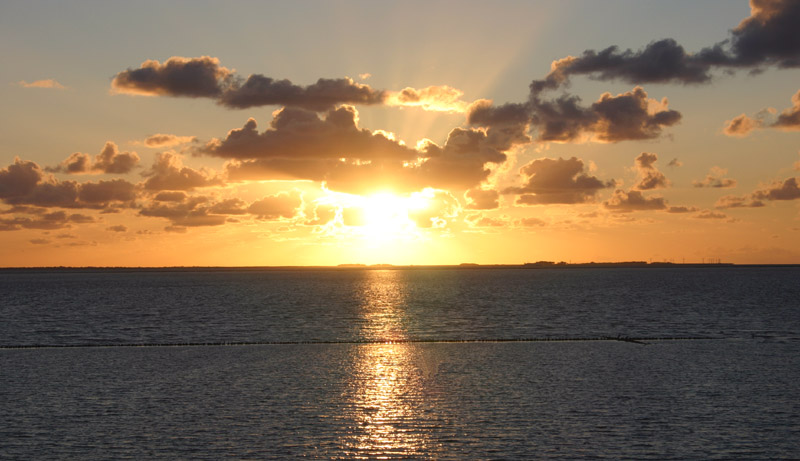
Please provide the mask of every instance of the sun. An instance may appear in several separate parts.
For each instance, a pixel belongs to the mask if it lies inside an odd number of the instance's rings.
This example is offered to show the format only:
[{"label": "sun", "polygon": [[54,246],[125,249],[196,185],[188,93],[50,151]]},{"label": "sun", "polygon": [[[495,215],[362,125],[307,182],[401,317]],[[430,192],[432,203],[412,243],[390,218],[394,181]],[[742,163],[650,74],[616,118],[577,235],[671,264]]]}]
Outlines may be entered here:
[{"label": "sun", "polygon": [[363,197],[360,201],[360,207],[363,213],[363,225],[359,231],[365,237],[371,240],[383,241],[416,234],[418,230],[414,220],[412,219],[414,212],[425,209],[428,205],[427,199],[419,194],[412,194],[408,196],[401,196],[386,192],[382,192]]}]

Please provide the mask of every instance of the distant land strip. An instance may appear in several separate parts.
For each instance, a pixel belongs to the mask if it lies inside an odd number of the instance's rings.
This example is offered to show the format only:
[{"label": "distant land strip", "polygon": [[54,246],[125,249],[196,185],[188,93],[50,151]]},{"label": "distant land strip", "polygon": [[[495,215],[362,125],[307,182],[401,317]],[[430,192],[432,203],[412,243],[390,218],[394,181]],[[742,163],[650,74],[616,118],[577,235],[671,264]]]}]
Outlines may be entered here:
[{"label": "distant land strip", "polygon": [[375,345],[438,343],[501,343],[524,342],[565,342],[598,341],[616,341],[643,344],[654,341],[714,340],[723,339],[719,337],[681,336],[671,337],[638,337],[616,336],[600,336],[594,337],[510,338],[470,339],[406,339],[384,340],[329,340],[287,341],[195,342],[171,343],[118,343],[96,344],[89,343],[79,344],[42,344],[20,345],[0,345],[0,350],[19,349],[64,348],[105,348],[168,347],[199,347],[232,346],[285,345],[332,345],[336,344]]},{"label": "distant land strip", "polygon": [[435,265],[345,264],[326,266],[140,266],[136,267],[126,266],[58,266],[0,267],[0,272],[45,272],[58,271],[81,272],[199,272],[256,271],[330,271],[387,270],[457,270],[514,269],[595,269],[640,268],[644,269],[665,268],[683,269],[692,268],[742,268],[751,267],[786,268],[799,268],[800,264],[739,264],[720,262],[691,263],[655,262],[640,261],[571,263],[561,262],[539,261],[539,262],[519,264],[482,264],[464,263],[456,265]]}]

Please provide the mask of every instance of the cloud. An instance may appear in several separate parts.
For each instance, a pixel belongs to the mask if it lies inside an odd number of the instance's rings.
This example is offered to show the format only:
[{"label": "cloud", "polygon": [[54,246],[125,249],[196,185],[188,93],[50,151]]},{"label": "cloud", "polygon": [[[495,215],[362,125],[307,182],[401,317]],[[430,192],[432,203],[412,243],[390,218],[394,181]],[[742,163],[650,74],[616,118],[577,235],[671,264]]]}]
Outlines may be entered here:
[{"label": "cloud", "polygon": [[164,152],[157,155],[153,164],[149,170],[145,171],[142,175],[147,178],[143,185],[146,190],[157,191],[162,191],[166,190],[171,191],[188,191],[198,188],[213,186],[223,184],[220,179],[204,169],[198,170],[183,166],[182,161],[182,156],[173,152]]},{"label": "cloud", "polygon": [[667,165],[667,166],[672,167],[679,167],[683,166],[683,163],[677,158],[673,158]]},{"label": "cloud", "polygon": [[547,225],[547,222],[541,219],[533,217],[529,217],[525,218],[519,219],[514,222],[517,226],[522,227],[542,227]]},{"label": "cloud", "polygon": [[792,107],[785,110],[778,115],[777,119],[771,126],[779,129],[793,131],[800,131],[800,91],[799,91],[793,95],[791,99],[792,103]]},{"label": "cloud", "polygon": [[552,204],[570,204],[585,203],[593,200],[597,193],[601,189],[613,186],[614,181],[604,182],[593,176],[588,175],[585,170],[583,161],[575,157],[568,159],[561,158],[557,159],[542,158],[534,160],[521,168],[520,173],[528,178],[522,187],[509,187],[504,190],[503,194],[519,194],[516,204],[527,205]]},{"label": "cloud", "polygon": [[639,181],[634,187],[634,189],[643,190],[649,190],[668,187],[670,183],[663,173],[660,172],[654,165],[658,158],[656,154],[652,153],[642,152],[635,160],[635,167],[640,177]]},{"label": "cloud", "polygon": [[505,227],[508,223],[505,219],[487,216],[480,213],[476,213],[468,216],[464,219],[469,223],[471,227],[480,228]]},{"label": "cloud", "polygon": [[144,144],[148,147],[153,148],[158,148],[169,147],[182,144],[193,142],[197,139],[193,136],[179,136],[171,134],[156,134],[148,137],[144,140]]},{"label": "cloud", "polygon": [[719,198],[715,204],[715,207],[720,209],[733,208],[756,208],[766,206],[761,200],[755,200],[750,196],[741,196],[727,195]]},{"label": "cloud", "polygon": [[669,213],[677,213],[675,214],[686,213],[695,212],[699,209],[695,207],[679,206],[670,206],[665,210]]},{"label": "cloud", "polygon": [[730,120],[725,122],[725,126],[723,129],[723,133],[729,136],[742,137],[746,136],[755,129],[762,127],[762,121],[749,117],[744,113]]},{"label": "cloud", "polygon": [[710,169],[709,174],[702,180],[696,180],[692,183],[694,187],[699,188],[707,187],[716,188],[730,188],[735,187],[737,183],[736,180],[729,178],[724,178],[728,170],[715,166]]},{"label": "cloud", "polygon": [[96,222],[94,218],[80,214],[68,214],[63,211],[56,211],[52,212],[47,212],[36,215],[32,217],[24,217],[16,216],[10,219],[4,218],[0,218],[0,231],[12,231],[22,229],[53,230],[71,227],[71,224],[76,223],[80,224]]},{"label": "cloud", "polygon": [[228,85],[233,75],[229,69],[221,66],[217,58],[203,56],[197,58],[171,57],[162,64],[155,60],[146,60],[139,68],[126,70],[117,74],[112,81],[112,89],[117,92],[122,93],[144,95],[157,95],[199,97],[217,97],[221,95],[225,86]]},{"label": "cloud", "polygon": [[277,80],[258,74],[252,74],[244,82],[234,81],[221,95],[218,102],[226,107],[239,109],[272,105],[297,107],[315,111],[326,111],[340,104],[356,104],[371,105],[382,104],[386,97],[385,92],[372,89],[369,85],[357,83],[350,78],[328,79],[319,79],[316,83],[306,86],[299,86],[292,83],[288,80]]},{"label": "cloud", "polygon": [[614,211],[625,212],[652,210],[662,210],[667,209],[666,200],[662,197],[645,197],[640,190],[631,190],[627,192],[623,190],[617,189],[611,199],[603,203],[604,208]]},{"label": "cloud", "polygon": [[302,204],[302,198],[299,193],[295,192],[290,193],[286,192],[282,192],[277,194],[268,196],[252,203],[247,209],[248,213],[255,215],[258,219],[265,220],[290,219],[296,216]]},{"label": "cloud", "polygon": [[573,75],[586,75],[599,80],[619,80],[634,84],[661,83],[702,84],[712,81],[711,69],[719,67],[726,68],[756,68],[763,65],[775,65],[783,68],[800,67],[800,37],[795,30],[800,20],[800,5],[794,0],[751,0],[751,15],[732,30],[728,39],[704,48],[699,53],[689,53],[673,39],[669,38],[652,42],[637,51],[629,49],[622,51],[614,45],[600,51],[586,50],[579,56],[570,56],[554,61],[548,74],[544,79],[532,81],[531,88],[533,95],[565,85]]},{"label": "cloud", "polygon": [[126,226],[122,225],[116,225],[108,227],[107,226],[106,230],[112,232],[116,232],[120,233],[127,232],[128,228]]},{"label": "cloud", "polygon": [[135,152],[124,152],[120,153],[116,144],[109,140],[98,155],[96,155],[93,162],[89,154],[75,152],[57,166],[46,168],[46,171],[73,174],[125,174],[130,172],[138,163],[140,159]]},{"label": "cloud", "polygon": [[537,140],[541,142],[573,142],[585,140],[610,143],[631,140],[653,139],[660,136],[664,128],[677,124],[682,118],[680,112],[668,109],[668,101],[665,97],[660,101],[650,98],[643,88],[636,86],[633,90],[615,95],[604,93],[590,106],[583,106],[579,97],[573,95],[565,94],[551,100],[542,99],[539,95],[532,94],[529,102],[521,104],[515,103],[492,107],[485,99],[472,104],[468,110],[468,122],[474,125],[485,126],[493,126],[499,123],[528,124],[537,131]]},{"label": "cloud", "polygon": [[426,206],[408,210],[408,218],[415,223],[418,228],[445,228],[448,220],[457,217],[462,208],[457,199],[449,191],[426,189],[422,194],[425,198]]},{"label": "cloud", "polygon": [[704,210],[694,216],[694,218],[701,219],[725,219],[729,217],[726,214],[712,211],[710,210]]},{"label": "cloud", "polygon": [[35,88],[58,89],[65,89],[66,87],[61,84],[53,79],[45,79],[41,80],[37,80],[32,82],[27,82],[23,80],[17,83],[22,87],[25,88]]},{"label": "cloud", "polygon": [[223,225],[226,221],[226,216],[211,213],[207,197],[188,197],[186,201],[177,203],[173,202],[154,202],[143,208],[138,212],[142,216],[166,218],[170,220],[174,229],[169,231],[183,232],[179,229],[184,229],[188,227],[213,226]]},{"label": "cloud", "polygon": [[779,200],[794,200],[800,198],[800,188],[798,185],[798,179],[795,177],[790,177],[781,182],[777,182],[763,189],[754,191],[752,195],[755,200],[768,200],[772,201]]},{"label": "cloud", "polygon": [[491,171],[486,164],[501,164],[507,159],[504,151],[511,148],[515,141],[507,134],[491,130],[454,128],[442,147],[426,139],[415,150],[397,141],[390,134],[358,128],[358,112],[352,106],[342,106],[325,114],[323,119],[315,112],[294,108],[284,108],[276,112],[269,129],[259,133],[255,119],[249,119],[243,128],[231,130],[225,138],[211,140],[200,152],[209,155],[232,159],[226,166],[228,180],[299,179],[324,182],[329,189],[354,193],[376,192],[389,189],[398,192],[408,192],[429,187],[437,188],[468,189],[476,186],[488,178]]},{"label": "cloud", "polygon": [[465,197],[467,200],[466,208],[471,209],[484,210],[495,209],[499,207],[499,195],[498,191],[491,189],[485,189],[478,188],[469,190],[465,193]]},{"label": "cloud", "polygon": [[460,99],[463,95],[463,91],[457,89],[446,85],[432,86],[420,89],[416,89],[408,87],[398,92],[388,92],[386,97],[385,104],[391,106],[414,107],[420,107],[427,111],[450,112],[462,113],[466,111],[468,104]]},{"label": "cloud", "polygon": [[29,205],[40,207],[85,208],[103,209],[113,204],[129,204],[136,198],[135,185],[121,179],[105,181],[78,183],[74,181],[58,181],[50,175],[45,175],[41,168],[34,162],[21,160],[17,157],[14,164],[0,170],[0,197],[5,203],[13,205]]},{"label": "cloud", "polygon": [[736,196],[730,195],[721,197],[714,206],[719,209],[732,208],[741,208],[748,207],[752,208],[765,206],[764,201],[784,201],[800,199],[800,186],[796,177],[791,177],[781,181],[777,181],[773,183],[744,196]]}]

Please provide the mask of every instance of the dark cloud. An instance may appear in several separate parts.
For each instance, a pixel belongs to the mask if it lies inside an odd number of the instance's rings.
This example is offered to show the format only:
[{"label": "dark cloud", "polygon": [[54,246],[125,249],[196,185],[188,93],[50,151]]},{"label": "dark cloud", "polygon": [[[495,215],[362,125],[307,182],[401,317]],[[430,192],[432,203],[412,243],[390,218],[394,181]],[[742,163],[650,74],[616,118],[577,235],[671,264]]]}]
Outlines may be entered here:
[{"label": "dark cloud", "polygon": [[[765,65],[774,65],[785,68],[800,67],[800,37],[797,27],[800,22],[800,3],[795,0],[750,0],[751,16],[743,20],[736,28],[731,31],[730,46],[728,53],[720,58],[718,51],[704,51],[700,53],[714,64],[747,67]],[[717,50],[727,43],[717,44]]]},{"label": "dark cloud", "polygon": [[35,162],[25,161],[16,158],[14,164],[0,170],[0,198],[7,204],[14,205],[42,207],[87,208],[103,209],[110,206],[130,204],[136,197],[134,185],[121,179],[106,181],[78,183],[74,181],[58,181],[50,175],[45,175]]},{"label": "dark cloud", "polygon": [[629,49],[621,51],[615,45],[599,51],[585,50],[579,57],[569,56],[553,62],[550,73],[543,79],[531,82],[531,93],[535,96],[545,90],[558,88],[566,84],[572,75],[586,75],[599,80],[619,80],[634,84],[663,83],[700,84],[712,81],[711,70],[718,67],[727,68],[757,68],[764,65],[776,65],[780,67],[800,67],[800,36],[797,32],[797,26],[800,22],[800,4],[795,0],[751,0],[751,16],[745,19],[731,31],[729,39],[707,47],[696,53],[689,53],[673,39],[668,38],[652,42],[642,49],[635,51]]},{"label": "dark cloud", "polygon": [[386,96],[386,92],[373,90],[369,85],[359,84],[348,78],[332,79],[320,79],[315,83],[304,87],[296,85],[287,80],[277,80],[258,74],[252,74],[243,82],[235,82],[221,94],[219,103],[227,107],[240,109],[244,108],[274,105],[297,107],[315,111],[324,111],[332,108],[340,104],[363,104],[367,105],[382,104]]},{"label": "dark cloud", "polygon": [[170,191],[188,191],[198,188],[213,186],[222,184],[222,180],[203,170],[196,170],[182,165],[182,157],[178,154],[171,152],[165,152],[158,154],[151,168],[142,174],[146,179],[143,184],[145,189],[153,191],[161,191],[165,190]]},{"label": "dark cloud", "polygon": [[212,214],[208,205],[208,197],[200,197],[188,197],[185,202],[164,204],[167,202],[152,203],[140,210],[139,215],[144,216],[165,218],[170,220],[175,229],[190,227],[211,226],[216,226],[224,224],[227,216]]},{"label": "dark cloud", "polygon": [[[530,126],[537,131],[537,140],[544,142],[573,142],[583,140],[591,140],[603,142],[619,142],[629,140],[653,139],[660,136],[664,128],[677,124],[682,117],[679,112],[668,109],[668,102],[665,98],[660,101],[649,98],[644,89],[637,87],[630,91],[616,95],[605,93],[590,106],[582,106],[580,97],[564,94],[552,100],[546,100],[534,94],[530,101],[524,104],[507,104],[492,108],[486,101],[480,101],[470,106],[467,116],[470,124],[492,128],[502,126],[521,127],[526,128]],[[525,131],[521,131],[517,142],[527,138]]]},{"label": "dark cloud", "polygon": [[707,187],[714,188],[731,188],[736,186],[737,182],[733,179],[723,177],[727,174],[727,170],[716,166],[711,168],[709,172],[703,180],[697,180],[692,183],[694,187],[701,188]]},{"label": "dark cloud", "polygon": [[680,206],[670,206],[665,210],[669,213],[677,213],[675,214],[683,213],[687,213],[694,212],[698,211],[698,208],[694,207]]},{"label": "dark cloud", "polygon": [[90,174],[94,173],[119,174],[125,174],[130,172],[138,163],[140,159],[135,152],[119,152],[118,146],[109,140],[101,151],[92,162],[90,154],[75,152],[57,166],[46,168],[46,171],[73,174]]},{"label": "dark cloud", "polygon": [[649,190],[668,187],[670,183],[667,179],[664,174],[659,171],[654,165],[658,158],[656,154],[652,153],[642,152],[635,160],[635,167],[638,171],[640,177],[638,182],[633,189],[644,190]]},{"label": "dark cloud", "polygon": [[37,185],[43,178],[44,175],[40,167],[35,162],[22,160],[16,157],[14,163],[0,170],[0,199],[5,199],[23,197],[33,192]]},{"label": "dark cloud", "polygon": [[204,56],[196,58],[171,57],[162,64],[155,60],[146,60],[139,68],[126,70],[117,74],[112,81],[112,88],[119,92],[136,94],[218,98],[232,79],[233,73],[228,69],[221,66],[217,58]]},{"label": "dark cloud", "polygon": [[625,212],[652,210],[662,210],[667,209],[666,200],[662,197],[645,197],[640,190],[631,190],[627,192],[623,190],[617,189],[611,199],[603,203],[604,208],[614,211]]},{"label": "dark cloud", "polygon": [[122,233],[127,232],[128,228],[126,226],[122,225],[116,225],[105,228],[107,231],[114,232]]},{"label": "dark cloud", "polygon": [[518,194],[517,204],[527,205],[548,204],[570,204],[585,203],[593,200],[597,193],[601,189],[613,186],[614,181],[604,182],[585,172],[583,160],[573,157],[569,159],[556,159],[542,158],[534,160],[521,168],[519,172],[528,178],[522,187],[511,187],[504,190],[503,194]]},{"label": "dark cloud", "polygon": [[677,158],[673,158],[667,165],[667,166],[672,167],[679,167],[683,166],[683,163]]},{"label": "dark cloud", "polygon": [[187,199],[187,194],[183,192],[179,191],[169,191],[165,192],[158,192],[153,199],[154,201],[167,202],[181,202]]},{"label": "dark cloud", "polygon": [[301,87],[287,80],[278,80],[259,74],[253,74],[245,79],[237,76],[230,70],[222,66],[217,58],[204,56],[196,58],[170,57],[163,64],[154,60],[145,61],[139,68],[126,70],[117,74],[112,81],[112,88],[117,92],[133,94],[185,97],[204,97],[214,99],[223,106],[238,109],[270,105],[291,106],[317,111],[324,111],[340,104],[383,104],[388,94],[384,91],[374,90],[370,86],[357,83],[348,78],[330,79],[319,79],[316,83]]},{"label": "dark cloud", "polygon": [[768,200],[772,201],[777,200],[791,200],[800,199],[800,188],[798,185],[798,179],[795,177],[790,177],[781,182],[775,183],[763,189],[753,192],[752,197],[756,200]]},{"label": "dark cloud", "polygon": [[32,217],[22,216],[15,216],[12,218],[0,218],[0,231],[12,231],[22,229],[53,230],[71,227],[71,224],[82,224],[95,222],[95,219],[90,216],[79,214],[68,214],[63,211],[57,211],[53,212],[44,212]]},{"label": "dark cloud", "polygon": [[[791,97],[792,105],[793,106],[783,111],[778,115],[777,119],[771,126],[781,129],[797,131],[800,130],[800,90]],[[800,36],[800,33],[796,34]]]},{"label": "dark cloud", "polygon": [[505,130],[452,129],[443,147],[431,142],[425,142],[417,149],[409,148],[384,132],[372,132],[358,127],[357,111],[353,107],[344,106],[328,112],[323,119],[314,112],[293,108],[285,108],[276,113],[269,129],[259,133],[255,120],[251,119],[240,129],[231,130],[226,138],[209,142],[201,152],[210,155],[234,159],[225,166],[229,180],[281,179],[301,179],[325,182],[328,188],[345,192],[362,193],[390,190],[404,192],[422,189],[426,187],[464,189],[474,187],[486,179],[491,171],[486,164],[499,164],[506,160],[505,150],[511,148],[517,138]]},{"label": "dark cloud", "polygon": [[473,209],[484,210],[495,209],[499,207],[499,192],[493,189],[483,189],[478,188],[469,190],[465,193],[465,197],[467,200],[466,209]]}]

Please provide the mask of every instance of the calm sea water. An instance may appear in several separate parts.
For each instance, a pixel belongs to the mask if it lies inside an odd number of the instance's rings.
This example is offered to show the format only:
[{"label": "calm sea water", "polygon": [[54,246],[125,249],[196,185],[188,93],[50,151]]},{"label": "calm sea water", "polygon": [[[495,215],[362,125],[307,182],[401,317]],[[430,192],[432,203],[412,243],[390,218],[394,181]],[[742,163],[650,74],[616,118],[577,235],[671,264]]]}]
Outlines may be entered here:
[{"label": "calm sea water", "polygon": [[[184,271],[0,272],[0,404],[4,421],[0,428],[0,458],[35,459],[190,458],[194,459],[335,458],[545,458],[672,459],[703,458],[791,458],[800,450],[800,268],[726,268],[675,269],[246,271]],[[679,340],[644,339],[645,343],[581,340],[616,336],[643,338],[704,338]],[[188,343],[208,346],[157,346]]]}]

